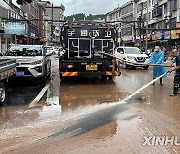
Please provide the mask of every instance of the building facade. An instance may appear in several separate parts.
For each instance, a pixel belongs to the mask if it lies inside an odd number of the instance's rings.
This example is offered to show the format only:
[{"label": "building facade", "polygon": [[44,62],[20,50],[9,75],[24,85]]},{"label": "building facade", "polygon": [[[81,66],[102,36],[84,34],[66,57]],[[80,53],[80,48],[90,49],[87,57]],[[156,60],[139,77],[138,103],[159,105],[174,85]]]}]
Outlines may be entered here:
[{"label": "building facade", "polygon": [[0,13],[1,11],[0,16],[0,53],[5,53],[7,50],[9,46],[9,44],[13,43],[17,43],[18,37],[17,35],[13,34],[5,34],[4,31],[4,23],[5,21],[18,20],[22,19],[20,13],[23,13],[21,12],[20,11],[20,6],[18,5],[16,5],[16,1],[14,0],[6,0],[6,3],[5,1],[1,1],[0,6]]},{"label": "building facade", "polygon": [[107,13],[106,16],[106,21],[109,22],[118,21],[115,24],[116,27],[118,31],[119,35],[119,36],[121,39],[119,40],[121,45],[132,45],[134,44],[135,28],[135,23],[131,21],[135,21],[137,17],[136,16],[136,2],[133,0],[130,1],[121,6],[119,6],[112,11]]},{"label": "building facade", "polygon": [[54,4],[50,5],[45,8],[46,10],[46,21],[47,19],[46,26],[46,45],[60,45],[60,30],[64,22],[63,23],[64,19],[64,15],[65,7],[62,5],[58,6],[54,6],[52,5]]},{"label": "building facade", "polygon": [[35,0],[31,2],[33,3],[28,3],[21,6],[21,9],[24,13],[25,11],[24,18],[25,18],[27,22],[26,23],[26,34],[27,34],[24,39],[24,41],[25,39],[27,44],[44,44],[43,37],[44,39],[44,23],[43,18],[44,6],[40,4],[41,0]]},{"label": "building facade", "polygon": [[[46,32],[45,31],[45,22],[43,18],[45,14],[45,6],[40,4],[41,0],[34,0],[31,4],[27,3],[22,5],[18,5],[16,1],[17,0],[7,0],[5,1],[7,2],[3,1],[0,3],[0,38],[0,53],[4,53],[8,50],[9,44],[44,44],[46,43],[45,36]],[[5,30],[4,23],[6,21],[12,22],[16,21],[17,23],[23,21],[25,24],[25,34],[21,35],[22,34],[9,34],[5,33]]]},{"label": "building facade", "polygon": [[[120,36],[122,41],[121,41],[123,45],[132,45],[133,43],[138,46],[139,45],[145,46],[145,42],[147,42],[148,46],[149,47],[157,45],[169,46],[180,45],[180,41],[179,30],[176,28],[180,27],[180,0],[136,0],[132,1],[132,0],[127,3],[123,5],[118,7],[112,11],[106,14],[106,20],[109,21],[123,21],[116,25],[120,30],[121,31],[121,35]],[[128,21],[133,21],[129,23],[128,22]]]},{"label": "building facade", "polygon": [[137,13],[138,19],[137,17],[138,22],[140,19],[141,23],[141,27],[147,28],[148,33],[144,32],[146,31],[141,31],[143,39],[144,42],[144,35],[147,35],[148,43],[149,47],[157,45],[162,45],[167,47],[170,46],[175,46],[175,45],[179,46],[180,44],[179,40],[180,38],[179,34],[177,33],[178,31],[176,30],[177,26],[180,21],[180,1],[178,0],[160,0],[162,1],[154,0],[141,0],[137,1]]}]

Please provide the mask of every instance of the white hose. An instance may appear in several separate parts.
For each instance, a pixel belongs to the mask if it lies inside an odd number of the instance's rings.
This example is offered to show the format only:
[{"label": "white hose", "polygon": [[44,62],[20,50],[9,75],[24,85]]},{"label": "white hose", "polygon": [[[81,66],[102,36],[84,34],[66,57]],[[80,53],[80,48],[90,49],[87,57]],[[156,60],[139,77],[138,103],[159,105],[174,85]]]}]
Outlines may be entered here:
[{"label": "white hose", "polygon": [[164,74],[153,80],[145,85],[141,88],[136,91],[132,94],[126,97],[122,100],[123,103],[127,103],[128,100],[132,98],[132,97],[146,88],[161,78],[165,75],[167,74],[165,72]]}]

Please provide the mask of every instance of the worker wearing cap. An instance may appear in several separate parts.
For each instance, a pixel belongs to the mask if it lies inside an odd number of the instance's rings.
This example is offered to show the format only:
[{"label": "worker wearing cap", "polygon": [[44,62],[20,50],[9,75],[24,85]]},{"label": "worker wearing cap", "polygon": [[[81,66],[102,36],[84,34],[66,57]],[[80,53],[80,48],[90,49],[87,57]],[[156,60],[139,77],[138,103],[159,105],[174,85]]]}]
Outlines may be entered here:
[{"label": "worker wearing cap", "polygon": [[[157,46],[156,45],[155,50],[152,54],[147,64],[153,63],[154,64],[162,64],[163,66],[164,62],[164,52],[160,50],[160,48],[161,47]],[[161,66],[153,66],[153,79],[157,78],[162,75],[165,74],[163,77],[164,78],[168,77],[167,76],[166,73],[165,75],[166,71],[165,67]],[[160,85],[163,85],[162,80],[162,78],[160,78]],[[153,86],[155,84],[154,82]]]},{"label": "worker wearing cap", "polygon": [[176,67],[175,67],[168,71],[168,72],[170,75],[172,71],[176,71],[175,78],[174,76],[174,81],[173,84],[174,82],[174,87],[172,95],[171,93],[170,96],[175,96],[179,93],[178,92],[180,81],[180,55],[177,49],[174,49],[172,52],[172,56],[175,57]]}]

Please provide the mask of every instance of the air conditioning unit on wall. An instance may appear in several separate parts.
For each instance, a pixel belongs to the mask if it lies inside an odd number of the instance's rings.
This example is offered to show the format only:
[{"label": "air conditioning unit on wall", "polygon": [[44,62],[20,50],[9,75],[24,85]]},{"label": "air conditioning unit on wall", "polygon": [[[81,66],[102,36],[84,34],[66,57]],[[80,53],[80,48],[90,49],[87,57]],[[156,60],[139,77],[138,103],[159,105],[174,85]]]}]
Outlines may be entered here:
[{"label": "air conditioning unit on wall", "polygon": [[164,15],[167,17],[171,17],[172,15],[172,13],[170,12],[168,12]]},{"label": "air conditioning unit on wall", "polygon": [[153,6],[158,6],[158,1],[154,3]]}]

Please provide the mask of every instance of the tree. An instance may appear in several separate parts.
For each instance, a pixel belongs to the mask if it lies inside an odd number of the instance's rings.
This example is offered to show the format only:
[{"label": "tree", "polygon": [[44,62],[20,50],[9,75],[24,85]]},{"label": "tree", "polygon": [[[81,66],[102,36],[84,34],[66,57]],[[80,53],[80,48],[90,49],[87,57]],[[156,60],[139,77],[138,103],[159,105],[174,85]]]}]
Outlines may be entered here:
[{"label": "tree", "polygon": [[73,21],[73,19],[76,21],[80,21],[84,20],[84,19],[89,21],[100,20],[105,20],[105,15],[103,14],[98,15],[94,15],[90,14],[86,16],[84,13],[77,13],[79,14],[74,14],[70,16],[65,17],[65,20],[69,21]]}]

